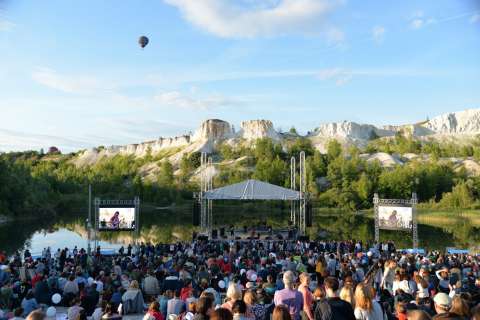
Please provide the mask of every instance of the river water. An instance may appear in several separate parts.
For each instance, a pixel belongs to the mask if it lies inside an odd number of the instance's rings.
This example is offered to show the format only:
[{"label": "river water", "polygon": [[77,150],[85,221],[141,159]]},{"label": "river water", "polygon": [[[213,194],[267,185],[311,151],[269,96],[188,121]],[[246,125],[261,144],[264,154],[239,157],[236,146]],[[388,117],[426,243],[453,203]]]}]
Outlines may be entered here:
[{"label": "river water", "polygon": [[[5,250],[8,254],[27,248],[33,253],[40,253],[42,249],[49,246],[53,250],[66,247],[73,248],[74,246],[87,248],[87,230],[85,226],[86,214],[66,212],[54,218],[23,221],[12,221],[0,226],[0,250]],[[428,249],[445,249],[445,247],[470,248],[478,249],[480,242],[480,227],[477,220],[472,220],[458,212],[450,214],[447,219],[439,219],[434,215],[420,215],[418,227],[420,247]],[[165,243],[177,240],[190,240],[193,232],[198,229],[192,225],[192,217],[190,208],[179,208],[175,210],[164,210],[142,211],[140,221],[140,232],[138,240],[144,242]],[[374,236],[374,226],[373,220],[368,213],[360,214],[338,211],[315,209],[314,226],[308,230],[311,238],[320,237],[337,240],[351,239],[372,240]],[[276,228],[287,227],[289,216],[288,208],[275,207],[258,209],[253,204],[237,208],[233,206],[220,206],[214,207],[214,219],[216,226],[235,224],[238,228],[266,223]],[[103,248],[117,249],[134,241],[134,234],[130,232],[101,232],[99,236],[99,245]],[[411,234],[407,232],[381,230],[381,240],[392,240],[397,243],[397,247],[412,248]]]}]

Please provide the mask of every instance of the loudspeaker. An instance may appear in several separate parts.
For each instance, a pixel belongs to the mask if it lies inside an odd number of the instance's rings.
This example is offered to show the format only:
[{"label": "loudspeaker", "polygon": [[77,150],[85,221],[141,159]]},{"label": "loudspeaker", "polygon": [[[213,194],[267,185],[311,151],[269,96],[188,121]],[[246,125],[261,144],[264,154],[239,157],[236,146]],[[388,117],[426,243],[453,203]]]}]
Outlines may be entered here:
[{"label": "loudspeaker", "polygon": [[192,222],[193,226],[200,226],[200,221],[201,215],[200,208],[200,204],[198,201],[194,201],[193,204],[193,209]]},{"label": "loudspeaker", "polygon": [[301,236],[297,237],[297,240],[303,242],[309,241],[309,236]]},{"label": "loudspeaker", "polygon": [[225,237],[225,228],[223,227],[221,228],[220,229],[220,237],[223,238]]},{"label": "loudspeaker", "polygon": [[306,227],[312,227],[313,221],[313,212],[311,203],[307,203],[306,206]]},{"label": "loudspeaker", "polygon": [[218,235],[218,230],[216,229],[212,229],[211,234],[211,239],[217,239]]}]

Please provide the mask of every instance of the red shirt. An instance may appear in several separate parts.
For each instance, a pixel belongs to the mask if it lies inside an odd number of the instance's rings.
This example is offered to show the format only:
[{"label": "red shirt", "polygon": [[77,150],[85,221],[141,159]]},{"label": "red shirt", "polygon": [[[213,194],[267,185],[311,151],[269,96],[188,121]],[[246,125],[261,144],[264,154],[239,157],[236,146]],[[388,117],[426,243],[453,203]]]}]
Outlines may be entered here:
[{"label": "red shirt", "polygon": [[398,313],[397,316],[398,320],[407,320],[407,316],[406,313]]},{"label": "red shirt", "polygon": [[155,320],[164,320],[164,318],[162,314],[158,311],[148,311],[148,314],[151,316],[155,318]]},{"label": "red shirt", "polygon": [[41,280],[41,276],[38,274],[37,274],[32,278],[31,282],[32,286],[32,288],[35,288],[35,284]]},{"label": "red shirt", "polygon": [[181,300],[186,301],[186,300],[189,296],[190,292],[192,292],[192,287],[184,287],[181,289],[180,298]]}]

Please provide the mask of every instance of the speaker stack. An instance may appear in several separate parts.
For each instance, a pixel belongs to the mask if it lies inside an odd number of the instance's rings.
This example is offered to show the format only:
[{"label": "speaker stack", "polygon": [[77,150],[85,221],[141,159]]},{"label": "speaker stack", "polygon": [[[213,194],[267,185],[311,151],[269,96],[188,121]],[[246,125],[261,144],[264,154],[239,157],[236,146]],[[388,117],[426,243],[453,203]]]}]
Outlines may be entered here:
[{"label": "speaker stack", "polygon": [[198,201],[194,201],[193,204],[193,209],[192,222],[193,226],[200,226],[200,215],[201,217],[200,208],[200,204]]},{"label": "speaker stack", "polygon": [[211,234],[211,239],[217,239],[218,235],[218,230],[216,229],[212,229]]},{"label": "speaker stack", "polygon": [[311,203],[307,203],[306,206],[306,227],[312,227],[313,221],[313,212]]}]

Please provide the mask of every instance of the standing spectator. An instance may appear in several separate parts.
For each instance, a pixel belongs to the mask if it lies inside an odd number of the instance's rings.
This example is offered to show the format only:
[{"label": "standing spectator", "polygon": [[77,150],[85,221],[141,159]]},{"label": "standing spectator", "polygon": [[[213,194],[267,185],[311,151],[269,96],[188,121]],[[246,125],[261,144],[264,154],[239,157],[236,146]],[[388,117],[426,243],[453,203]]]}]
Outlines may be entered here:
[{"label": "standing spectator", "polygon": [[250,291],[245,292],[244,298],[243,300],[247,306],[247,314],[248,318],[251,318],[257,320],[264,320],[265,318],[265,306],[261,304],[258,303],[257,297],[254,291],[248,290]]},{"label": "standing spectator", "polygon": [[226,295],[226,297],[227,301],[220,307],[228,309],[230,311],[232,311],[232,308],[235,301],[243,299],[242,298],[242,293],[240,288],[235,282],[231,282],[227,290]]},{"label": "standing spectator", "polygon": [[193,319],[196,320],[209,320],[211,315],[214,310],[213,305],[213,301],[211,298],[205,297],[201,297],[198,301],[197,303],[196,310],[197,311]]},{"label": "standing spectator", "polygon": [[312,293],[311,293],[309,288],[310,282],[310,278],[309,274],[305,273],[301,273],[299,279],[300,277],[300,285],[298,289],[302,294],[303,298],[303,311],[307,319],[308,320],[312,320],[314,319],[313,308],[313,303],[314,301]]},{"label": "standing spectator", "polygon": [[122,316],[114,311],[112,304],[107,304],[105,308],[105,311],[101,319],[104,320],[121,320],[122,318]]},{"label": "standing spectator", "polygon": [[155,301],[151,303],[148,310],[143,319],[144,320],[164,320],[164,318],[160,311],[159,307],[159,303],[156,301]]},{"label": "standing spectator", "polygon": [[143,282],[143,288],[145,295],[152,297],[156,297],[160,292],[160,289],[159,284],[157,279],[152,271],[149,271]]},{"label": "standing spectator", "polygon": [[281,305],[286,305],[293,320],[298,320],[301,318],[300,313],[303,309],[303,299],[302,294],[298,291],[294,289],[295,279],[294,273],[291,271],[286,271],[283,276],[283,282],[286,288],[276,292],[274,296],[274,302],[276,306]]},{"label": "standing spectator", "polygon": [[434,319],[439,319],[437,320],[444,319],[461,319],[459,316],[450,314],[451,302],[451,298],[445,293],[441,292],[436,294],[433,300],[434,300],[434,306],[436,314],[433,318]]},{"label": "standing spectator", "polygon": [[22,301],[21,304],[22,309],[23,307],[24,313],[23,311],[23,316],[26,316],[30,314],[30,312],[31,312],[39,307],[37,301],[34,296],[32,291],[30,290]]},{"label": "standing spectator", "polygon": [[275,307],[273,311],[272,320],[292,320],[290,313],[288,309],[285,305],[279,305]]},{"label": "standing spectator", "polygon": [[26,320],[44,320],[46,317],[45,313],[43,311],[39,310],[35,310],[31,312],[30,313],[27,317]]},{"label": "standing spectator", "polygon": [[355,309],[354,313],[357,320],[386,320],[383,310],[379,303],[373,299],[371,287],[370,287],[361,283],[356,286],[354,300],[355,298]]},{"label": "standing spectator", "polygon": [[122,312],[123,314],[138,313],[143,313],[144,302],[142,293],[139,288],[138,282],[136,280],[132,280],[130,284],[129,289],[123,294],[122,299],[122,304],[123,308]]},{"label": "standing spectator", "polygon": [[242,300],[238,300],[236,301],[235,301],[232,307],[233,319],[234,320],[246,320],[251,319],[246,316],[247,310],[247,305]]},{"label": "standing spectator", "polygon": [[340,299],[338,295],[339,283],[337,279],[333,277],[327,277],[324,282],[327,299],[321,300],[318,302],[315,311],[315,320],[328,320],[332,319],[337,320],[355,320],[354,312],[352,307],[349,303],[344,301]]},{"label": "standing spectator", "polygon": [[177,316],[184,312],[185,308],[185,303],[184,301],[180,299],[180,291],[176,290],[174,294],[174,295],[173,299],[170,299],[167,304],[167,317],[171,315],[172,314]]},{"label": "standing spectator", "polygon": [[227,309],[223,308],[219,308],[212,312],[212,313],[210,317],[210,320],[233,320],[233,316],[231,312]]}]

